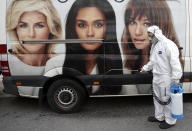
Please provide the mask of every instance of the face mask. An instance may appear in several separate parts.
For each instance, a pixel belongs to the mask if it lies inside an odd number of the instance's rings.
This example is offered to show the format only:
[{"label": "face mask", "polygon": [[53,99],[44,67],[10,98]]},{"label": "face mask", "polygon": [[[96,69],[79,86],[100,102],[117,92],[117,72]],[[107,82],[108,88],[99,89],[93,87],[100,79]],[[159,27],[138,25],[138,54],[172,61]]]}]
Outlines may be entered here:
[{"label": "face mask", "polygon": [[148,32],[148,37],[150,42],[151,42],[154,36],[152,33]]},{"label": "face mask", "polygon": [[149,41],[152,41],[152,37],[149,37]]},{"label": "face mask", "polygon": [[155,44],[159,41],[158,40],[154,35],[153,37],[149,37],[150,43]]}]

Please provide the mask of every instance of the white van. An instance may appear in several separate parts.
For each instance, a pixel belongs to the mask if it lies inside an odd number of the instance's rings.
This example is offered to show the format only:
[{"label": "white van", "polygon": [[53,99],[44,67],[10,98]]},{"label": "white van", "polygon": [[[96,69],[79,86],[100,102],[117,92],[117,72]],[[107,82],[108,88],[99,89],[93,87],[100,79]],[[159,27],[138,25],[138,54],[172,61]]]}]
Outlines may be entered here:
[{"label": "white van", "polygon": [[0,11],[0,68],[3,76],[4,92],[7,93],[25,97],[39,98],[40,100],[46,98],[51,108],[57,112],[68,113],[78,111],[85,100],[89,97],[118,96],[146,95],[151,94],[152,72],[140,73],[141,67],[148,62],[149,58],[150,44],[146,30],[150,25],[158,25],[162,30],[164,35],[176,43],[180,51],[181,63],[183,63],[183,76],[180,81],[185,93],[192,93],[192,47],[191,45],[192,37],[192,2],[191,0],[1,0]]}]

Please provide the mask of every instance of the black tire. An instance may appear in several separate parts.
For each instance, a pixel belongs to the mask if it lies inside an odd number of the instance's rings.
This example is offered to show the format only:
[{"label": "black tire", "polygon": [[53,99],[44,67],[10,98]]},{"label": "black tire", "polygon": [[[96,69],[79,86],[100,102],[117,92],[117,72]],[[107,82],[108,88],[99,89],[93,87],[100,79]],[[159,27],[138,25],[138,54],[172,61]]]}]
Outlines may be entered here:
[{"label": "black tire", "polygon": [[85,89],[77,82],[73,80],[69,79],[60,79],[52,83],[48,90],[47,95],[47,100],[50,107],[55,111],[59,113],[71,113],[79,111],[82,105],[85,101],[86,95]]}]

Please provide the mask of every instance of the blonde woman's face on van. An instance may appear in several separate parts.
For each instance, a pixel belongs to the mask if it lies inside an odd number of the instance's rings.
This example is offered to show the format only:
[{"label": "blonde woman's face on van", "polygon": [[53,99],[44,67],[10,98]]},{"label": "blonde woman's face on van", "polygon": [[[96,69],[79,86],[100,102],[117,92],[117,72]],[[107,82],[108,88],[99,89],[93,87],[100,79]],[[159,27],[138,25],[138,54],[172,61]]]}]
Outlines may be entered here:
[{"label": "blonde woman's face on van", "polygon": [[141,19],[138,18],[140,17],[136,17],[136,19],[130,20],[128,27],[128,30],[130,34],[131,39],[133,43],[137,49],[144,49],[150,45],[150,42],[148,36],[147,29],[151,24],[147,18],[148,17],[141,17]]},{"label": "blonde woman's face on van", "polygon": [[[29,12],[24,12],[21,16],[18,24],[16,29],[17,35],[19,40],[44,40],[48,39],[50,33],[47,22],[46,17],[41,13],[36,11],[33,11]],[[24,44],[23,46],[28,52],[35,53],[44,53],[46,44]]]},{"label": "blonde woman's face on van", "polygon": [[[106,24],[105,17],[101,11],[98,8],[94,7],[86,7],[79,10],[77,15],[76,18],[76,23],[75,30],[76,28],[76,33],[79,39],[103,39],[105,34],[106,28]],[[95,50],[101,46],[101,43],[81,43],[81,45],[85,50],[89,51],[93,51]]]}]

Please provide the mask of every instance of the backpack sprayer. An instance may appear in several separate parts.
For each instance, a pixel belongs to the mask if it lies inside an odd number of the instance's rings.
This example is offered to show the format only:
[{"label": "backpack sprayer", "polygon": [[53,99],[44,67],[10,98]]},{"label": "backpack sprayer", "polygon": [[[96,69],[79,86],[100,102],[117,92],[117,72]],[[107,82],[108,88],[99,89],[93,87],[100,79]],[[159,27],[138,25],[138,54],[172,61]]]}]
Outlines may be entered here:
[{"label": "backpack sprayer", "polygon": [[183,114],[183,94],[184,90],[181,88],[180,84],[178,84],[172,83],[171,88],[171,114],[173,118],[178,119],[182,119],[184,115]]}]

